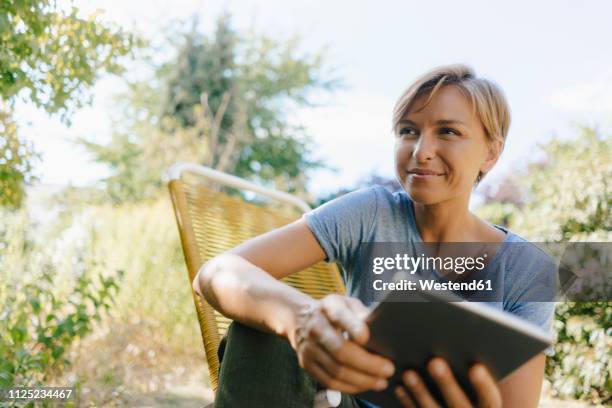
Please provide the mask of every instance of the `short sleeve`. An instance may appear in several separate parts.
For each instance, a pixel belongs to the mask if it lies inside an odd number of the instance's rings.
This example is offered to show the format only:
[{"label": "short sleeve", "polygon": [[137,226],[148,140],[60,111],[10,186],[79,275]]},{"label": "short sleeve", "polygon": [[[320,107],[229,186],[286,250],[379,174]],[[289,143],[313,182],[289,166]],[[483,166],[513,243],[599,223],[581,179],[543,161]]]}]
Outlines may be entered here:
[{"label": "short sleeve", "polygon": [[556,265],[550,256],[538,249],[530,243],[521,243],[517,243],[521,250],[518,259],[511,272],[512,281],[509,286],[511,298],[510,312],[540,327],[550,333],[555,309],[555,297],[557,285],[557,270]]},{"label": "short sleeve", "polygon": [[325,262],[339,262],[343,265],[347,264],[358,248],[361,242],[367,241],[372,229],[378,208],[377,197],[378,185],[357,190],[330,201],[303,215],[304,219],[326,254]]},{"label": "short sleeve", "polygon": [[551,332],[555,306],[555,302],[523,302],[517,304],[511,313],[528,321],[538,326],[547,332]]},{"label": "short sleeve", "polygon": [[[513,314],[526,320],[538,326],[548,333],[553,333],[552,325],[556,303],[552,302],[525,302],[523,303],[519,303],[512,311]],[[547,355],[550,356],[554,354],[554,349],[551,345],[543,352]]]}]

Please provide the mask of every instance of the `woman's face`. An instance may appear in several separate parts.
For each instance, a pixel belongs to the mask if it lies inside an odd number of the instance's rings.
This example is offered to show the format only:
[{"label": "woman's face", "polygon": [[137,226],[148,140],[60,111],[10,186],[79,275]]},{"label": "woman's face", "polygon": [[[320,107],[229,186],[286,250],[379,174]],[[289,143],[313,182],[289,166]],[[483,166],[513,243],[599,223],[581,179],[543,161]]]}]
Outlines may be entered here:
[{"label": "woman's face", "polygon": [[436,204],[458,196],[470,195],[479,171],[487,172],[495,163],[499,155],[499,149],[492,149],[486,138],[484,129],[478,117],[473,113],[470,102],[458,87],[451,85],[441,87],[426,107],[421,109],[429,94],[420,95],[403,117],[395,130],[395,156],[396,174],[400,182],[413,201],[424,204]]}]

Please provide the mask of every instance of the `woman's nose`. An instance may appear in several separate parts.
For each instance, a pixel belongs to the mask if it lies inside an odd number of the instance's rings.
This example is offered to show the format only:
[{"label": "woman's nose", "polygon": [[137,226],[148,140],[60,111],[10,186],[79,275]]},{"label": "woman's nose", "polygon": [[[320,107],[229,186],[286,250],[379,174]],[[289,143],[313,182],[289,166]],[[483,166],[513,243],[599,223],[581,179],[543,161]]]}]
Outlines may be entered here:
[{"label": "woman's nose", "polygon": [[435,155],[436,149],[436,141],[435,137],[423,132],[419,138],[417,143],[414,149],[413,154],[417,162],[425,162],[432,159]]}]

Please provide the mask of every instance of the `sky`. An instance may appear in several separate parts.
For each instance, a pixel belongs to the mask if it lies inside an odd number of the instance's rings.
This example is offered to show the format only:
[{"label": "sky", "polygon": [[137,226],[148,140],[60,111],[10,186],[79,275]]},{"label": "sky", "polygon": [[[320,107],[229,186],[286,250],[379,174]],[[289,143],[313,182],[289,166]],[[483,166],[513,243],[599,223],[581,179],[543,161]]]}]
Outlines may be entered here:
[{"label": "sky", "polygon": [[[165,35],[164,29],[171,20],[199,15],[204,30],[212,27],[215,19],[222,11],[230,11],[236,30],[251,29],[280,38],[301,35],[303,52],[315,52],[326,47],[328,64],[345,83],[345,87],[324,98],[323,105],[294,111],[291,119],[304,125],[316,144],[315,156],[338,169],[338,173],[314,172],[308,189],[316,195],[354,186],[357,181],[374,172],[393,178],[393,137],[390,131],[391,112],[395,101],[412,80],[435,66],[451,63],[468,63],[478,74],[496,81],[506,93],[512,112],[512,122],[503,156],[483,184],[494,184],[496,180],[538,157],[537,145],[555,137],[572,137],[578,124],[594,125],[610,130],[612,121],[612,53],[610,48],[612,1],[581,2],[565,0],[543,1],[378,1],[310,0],[231,1],[157,0],[89,0],[73,2],[85,14],[104,9],[103,19],[137,31],[147,38],[160,38]],[[93,104],[76,112],[69,127],[28,105],[19,104],[16,115],[24,136],[33,141],[44,158],[37,171],[42,183],[84,185],[107,175],[107,169],[92,162],[91,158],[72,142],[78,135],[101,142],[109,139],[112,126],[112,97],[122,85],[117,78],[102,78],[93,90]]]}]

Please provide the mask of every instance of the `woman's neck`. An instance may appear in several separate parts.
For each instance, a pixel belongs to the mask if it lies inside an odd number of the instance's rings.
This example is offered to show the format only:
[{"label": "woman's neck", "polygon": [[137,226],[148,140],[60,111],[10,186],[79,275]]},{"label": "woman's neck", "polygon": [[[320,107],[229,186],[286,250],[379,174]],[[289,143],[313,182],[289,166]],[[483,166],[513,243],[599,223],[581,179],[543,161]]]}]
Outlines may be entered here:
[{"label": "woman's neck", "polygon": [[414,206],[416,222],[417,227],[424,242],[465,242],[478,241],[479,231],[479,220],[468,210],[469,196],[467,197],[459,197],[439,203],[427,205],[414,202]]}]

